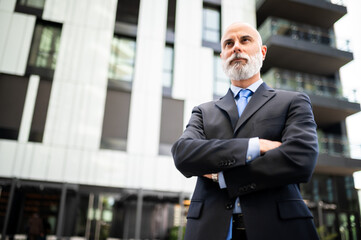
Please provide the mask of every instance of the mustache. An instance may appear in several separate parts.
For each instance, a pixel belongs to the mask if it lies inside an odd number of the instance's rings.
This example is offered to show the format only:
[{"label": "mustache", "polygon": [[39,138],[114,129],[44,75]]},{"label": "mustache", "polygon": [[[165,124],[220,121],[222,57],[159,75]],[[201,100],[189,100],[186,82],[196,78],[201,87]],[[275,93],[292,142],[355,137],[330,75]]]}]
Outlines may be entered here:
[{"label": "mustache", "polygon": [[228,66],[234,59],[237,59],[242,58],[247,60],[248,63],[250,60],[250,58],[248,54],[242,53],[233,53],[226,61]]}]

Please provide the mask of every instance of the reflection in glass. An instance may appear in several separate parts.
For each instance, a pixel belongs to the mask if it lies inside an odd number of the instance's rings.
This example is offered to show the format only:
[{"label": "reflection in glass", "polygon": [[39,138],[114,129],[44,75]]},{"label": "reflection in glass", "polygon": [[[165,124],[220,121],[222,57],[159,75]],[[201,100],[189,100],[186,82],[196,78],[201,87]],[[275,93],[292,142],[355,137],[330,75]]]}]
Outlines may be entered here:
[{"label": "reflection in glass", "polygon": [[214,56],[214,86],[213,94],[217,96],[222,96],[226,94],[230,86],[230,81],[223,71],[222,66],[222,61],[217,53]]},{"label": "reflection in glass", "polygon": [[348,99],[342,95],[342,89],[340,81],[335,79],[331,79],[321,76],[299,72],[295,72],[287,70],[275,68],[272,68],[262,77],[267,84],[274,88],[295,91],[305,92],[309,94],[322,95],[322,96],[333,97],[344,100]]},{"label": "reflection in glass", "polygon": [[52,69],[54,70],[56,65],[57,56],[59,49],[60,42],[61,28],[44,24],[42,23],[38,23],[35,28],[35,32],[30,54],[29,63],[30,66],[37,67]]},{"label": "reflection in glass", "polygon": [[260,26],[259,31],[262,38],[263,42],[267,42],[268,39],[273,35],[285,36],[298,41],[305,41],[310,42],[316,44],[320,44],[325,45],[342,50],[347,51],[351,51],[350,44],[348,40],[337,39],[337,44],[335,34],[332,28],[321,28],[316,26],[304,24],[274,17],[270,17]]},{"label": "reflection in glass", "polygon": [[45,0],[20,0],[19,3],[19,5],[30,7],[36,8],[43,9],[45,4]]},{"label": "reflection in glass", "polygon": [[350,239],[348,228],[348,223],[347,214],[345,213],[340,213],[339,216],[339,230],[341,235],[341,239]]},{"label": "reflection in glass", "polygon": [[204,7],[203,10],[203,40],[211,42],[216,42],[217,44],[220,40],[220,12],[217,8]]},{"label": "reflection in glass", "polygon": [[172,87],[173,77],[173,57],[174,51],[173,47],[169,46],[166,46],[165,49],[164,53],[163,66],[163,87],[167,87],[170,88]]},{"label": "reflection in glass", "polygon": [[133,77],[135,58],[135,47],[136,45],[134,40],[126,38],[114,36],[111,47],[111,53],[109,67],[109,78],[115,80],[120,80],[130,82],[132,81]]}]

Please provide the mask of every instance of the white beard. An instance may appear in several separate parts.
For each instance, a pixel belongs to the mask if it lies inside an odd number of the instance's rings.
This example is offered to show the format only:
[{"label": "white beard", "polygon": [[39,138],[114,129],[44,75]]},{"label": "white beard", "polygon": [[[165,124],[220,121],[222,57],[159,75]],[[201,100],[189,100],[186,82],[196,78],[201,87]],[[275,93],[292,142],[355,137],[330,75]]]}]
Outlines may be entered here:
[{"label": "white beard", "polygon": [[[235,53],[231,55],[228,59],[224,60],[222,60],[222,67],[225,74],[232,80],[240,81],[241,80],[245,80],[250,78],[259,72],[262,66],[263,62],[263,56],[261,51],[260,51],[254,55],[250,57],[250,56],[244,53]],[[241,62],[237,62],[230,65],[230,62],[236,58],[242,58],[247,59],[247,63],[243,65]]]}]

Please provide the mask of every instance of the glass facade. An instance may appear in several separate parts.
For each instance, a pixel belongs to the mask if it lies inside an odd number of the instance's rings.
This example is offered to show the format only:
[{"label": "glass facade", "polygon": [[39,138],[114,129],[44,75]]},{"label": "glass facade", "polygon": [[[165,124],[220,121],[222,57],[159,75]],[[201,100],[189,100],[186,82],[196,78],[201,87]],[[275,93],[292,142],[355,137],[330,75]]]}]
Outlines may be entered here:
[{"label": "glass facade", "polygon": [[337,176],[314,174],[311,181],[306,184],[301,184],[301,191],[306,203],[312,212],[315,218],[315,223],[321,239],[334,239],[357,240],[360,233],[360,227],[358,223],[360,219],[357,193],[354,188],[353,177],[351,176]]},{"label": "glass facade", "polygon": [[45,4],[45,0],[18,0],[18,5],[29,7],[43,9]]},{"label": "glass facade", "polygon": [[59,49],[61,32],[61,28],[45,22],[38,22],[35,27],[35,30],[28,63],[28,66],[33,67],[40,68],[44,68],[53,70],[55,69],[57,57]]},{"label": "glass facade", "polygon": [[[112,183],[130,188],[111,188],[91,177],[85,180],[102,186],[61,183],[65,178],[59,178],[58,182],[48,182],[47,178],[39,177],[44,181],[37,181],[0,178],[0,228],[10,239],[25,240],[28,221],[36,212],[43,220],[43,225],[49,238],[102,240],[123,239],[178,239],[184,232],[185,217],[189,201],[184,201],[183,193],[179,192],[131,189],[132,183]],[[46,0],[16,0],[15,11],[37,16],[25,77],[0,73],[0,138],[5,139],[17,140],[28,86],[28,75],[41,75],[30,128],[29,143],[10,141],[3,141],[1,147],[14,144],[20,151],[15,153],[17,162],[22,153],[37,155],[38,151],[43,151],[44,159],[35,159],[37,163],[45,161],[47,166],[54,147],[68,150],[66,154],[70,153],[75,149],[73,145],[50,143],[43,150],[43,144],[33,142],[42,142],[48,106],[52,87],[52,77],[56,67],[62,28],[61,24],[41,20]],[[99,149],[90,150],[104,152],[115,155],[119,152],[105,150],[126,150],[127,144],[131,94],[135,68],[136,46],[136,39],[140,0],[117,0],[114,36],[111,42],[108,72],[108,88],[99,90],[106,91],[104,115]],[[360,235],[360,218],[358,202],[352,176],[323,175],[318,172],[308,184],[301,184],[301,189],[306,201],[314,216],[321,239],[357,239]],[[273,68],[263,75],[264,80],[276,88],[300,91],[329,98],[347,100],[348,96],[343,95],[340,81],[332,74],[324,76]],[[230,81],[223,72],[218,47],[221,36],[221,1],[205,0],[202,12],[202,34],[203,46],[214,50],[214,73],[213,92],[215,97],[223,96],[229,88]],[[350,51],[348,43],[336,40],[333,30],[270,17],[261,27],[265,40],[271,35],[279,35],[293,39]],[[170,155],[170,149],[175,140],[180,136],[184,127],[184,100],[176,99],[163,92],[159,139],[159,159],[165,159],[165,155]],[[347,138],[340,129],[340,122],[330,126],[322,126],[318,131],[320,153],[343,159],[350,156]],[[174,73],[174,34],[176,30],[176,0],[168,0],[167,28],[162,80],[163,87],[172,90]],[[321,0],[339,4],[344,2],[339,0]],[[88,151],[82,147],[76,146],[75,151]],[[8,168],[16,168],[9,163]],[[106,170],[98,174],[107,174]],[[27,174],[18,176],[27,178]],[[82,99],[87,102],[85,94]],[[124,151],[121,155],[128,157]],[[74,3],[63,3],[70,6]],[[66,159],[61,156],[56,159]],[[22,170],[26,172],[27,165]]]},{"label": "glass facade", "polygon": [[167,31],[173,32],[173,33],[175,32],[175,28],[176,12],[176,0],[168,0],[167,20]]},{"label": "glass facade", "polygon": [[36,142],[42,142],[44,133],[47,115],[49,102],[50,98],[52,83],[52,81],[45,79],[40,79],[35,105],[29,136],[29,141]]},{"label": "glass facade", "polygon": [[213,60],[214,64],[213,66],[214,68],[214,75],[213,90],[213,94],[216,98],[222,96],[224,96],[227,92],[230,86],[230,80],[225,74],[222,68],[222,61],[219,55],[219,53],[215,53],[214,56]]},{"label": "glass facade", "polygon": [[16,3],[15,7],[15,11],[17,12],[34,15],[40,18],[42,17],[43,12],[45,4],[45,0],[17,0]]},{"label": "glass facade", "polygon": [[344,136],[340,134],[329,133],[321,130],[322,129],[318,129],[317,131],[319,144],[319,153],[328,154],[334,156],[339,156],[350,157],[350,148],[349,143],[347,139],[347,136]]},{"label": "glass facade", "polygon": [[287,70],[286,69],[272,68],[265,73],[262,77],[267,84],[274,88],[294,91],[307,92],[305,93],[328,97],[337,98],[343,100],[347,100],[347,97],[342,95],[342,89],[340,81],[338,80],[323,76]]},{"label": "glass facade", "polygon": [[[318,0],[316,1],[321,1],[328,2],[333,4],[345,6],[345,0]],[[258,4],[258,2],[262,2],[264,0],[256,0],[256,4]]]},{"label": "glass facade", "polygon": [[109,67],[108,78],[114,80],[119,80],[128,82],[132,82],[133,78],[135,59],[135,50],[136,44],[135,40],[127,38],[122,37],[114,36],[111,46],[111,54],[110,58]]},{"label": "glass facade", "polygon": [[346,40],[336,39],[335,34],[332,28],[328,29],[310,25],[300,23],[278,18],[270,17],[260,26],[259,31],[262,37],[263,42],[265,42],[273,35],[278,35],[287,37],[291,38],[295,40],[300,40],[313,43],[318,44],[329,46],[335,48],[346,51],[351,51],[349,41]]},{"label": "glass facade", "polygon": [[[7,234],[13,237],[16,233],[15,239],[26,239],[26,232],[29,226],[29,221],[36,213],[41,220],[42,226],[46,231],[46,236],[53,238],[60,233],[63,238],[75,237],[93,240],[122,239],[152,239],[177,240],[179,226],[184,226],[189,200],[176,193],[149,191],[137,189],[130,189],[112,188],[55,183],[44,183],[33,181],[0,179],[0,230],[4,227],[5,220],[7,216]],[[7,212],[8,200],[12,200],[11,210]]]},{"label": "glass facade", "polygon": [[129,118],[131,93],[130,92],[118,89],[119,88],[108,87],[105,105],[102,133],[101,143],[100,147],[105,149],[122,150],[126,150],[128,133]]},{"label": "glass facade", "polygon": [[173,77],[174,59],[174,48],[171,46],[167,45],[165,48],[163,62],[163,87],[170,88],[172,88],[173,82]]},{"label": "glass facade", "polygon": [[138,24],[138,20],[139,10],[140,0],[118,0],[116,16],[116,22],[121,22],[129,24],[136,25]]},{"label": "glass facade", "polygon": [[174,142],[179,138],[183,131],[183,122],[184,114],[183,116],[184,108],[184,101],[182,100],[174,99],[170,97],[163,96],[162,100],[161,119],[160,125],[159,154],[164,155],[171,155],[171,147]]},{"label": "glass facade", "polygon": [[220,42],[220,34],[221,22],[220,11],[218,8],[209,6],[204,6],[203,9],[203,30],[202,34],[203,38],[204,41],[213,42],[217,43]]},{"label": "glass facade", "polygon": [[[25,101],[28,85],[29,80],[25,77],[3,74],[0,73],[0,131],[0,138],[6,139],[17,140],[18,138],[20,127]],[[11,106],[11,108],[8,107]]]}]

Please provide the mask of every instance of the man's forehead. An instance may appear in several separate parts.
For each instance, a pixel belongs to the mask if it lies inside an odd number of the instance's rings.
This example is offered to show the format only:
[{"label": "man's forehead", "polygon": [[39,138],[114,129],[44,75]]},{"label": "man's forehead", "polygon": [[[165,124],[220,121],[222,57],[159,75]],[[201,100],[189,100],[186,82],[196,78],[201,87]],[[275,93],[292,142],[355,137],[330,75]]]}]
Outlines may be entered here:
[{"label": "man's forehead", "polygon": [[239,38],[247,36],[249,36],[253,38],[258,40],[258,38],[259,34],[258,34],[257,30],[250,25],[245,23],[234,23],[227,27],[222,37],[221,41],[222,43],[226,40],[228,39]]}]

